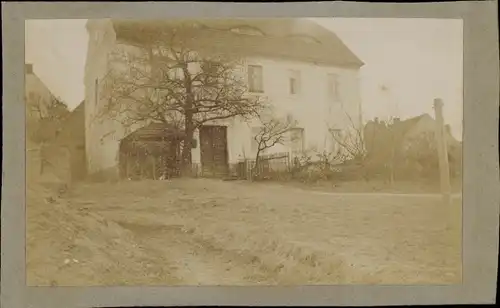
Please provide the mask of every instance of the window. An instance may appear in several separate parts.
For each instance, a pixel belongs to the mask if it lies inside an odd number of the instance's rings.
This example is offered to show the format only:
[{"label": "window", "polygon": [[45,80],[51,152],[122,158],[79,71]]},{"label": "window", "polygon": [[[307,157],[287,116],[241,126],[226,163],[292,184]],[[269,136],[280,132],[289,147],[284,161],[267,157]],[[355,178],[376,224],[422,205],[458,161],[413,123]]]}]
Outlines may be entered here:
[{"label": "window", "polygon": [[263,85],[263,70],[262,66],[256,65],[249,65],[248,68],[248,77],[249,91],[251,92],[260,93],[264,92]]},{"label": "window", "polygon": [[96,107],[99,101],[99,80],[97,77],[95,80],[95,90],[94,88],[95,94],[94,92],[95,96],[95,105]]},{"label": "window", "polygon": [[301,93],[300,92],[300,72],[296,70],[290,70],[289,75],[290,75],[289,80],[289,93],[293,95]]},{"label": "window", "polygon": [[172,80],[179,80],[183,79],[184,75],[183,69],[178,67],[174,67],[168,70],[168,72],[169,78]]},{"label": "window", "polygon": [[328,74],[328,95],[329,99],[336,101],[338,101],[340,100],[339,91],[339,78],[337,74]]},{"label": "window", "polygon": [[292,128],[289,133],[290,133],[290,143],[291,151],[295,153],[304,151],[304,129],[302,128]]}]

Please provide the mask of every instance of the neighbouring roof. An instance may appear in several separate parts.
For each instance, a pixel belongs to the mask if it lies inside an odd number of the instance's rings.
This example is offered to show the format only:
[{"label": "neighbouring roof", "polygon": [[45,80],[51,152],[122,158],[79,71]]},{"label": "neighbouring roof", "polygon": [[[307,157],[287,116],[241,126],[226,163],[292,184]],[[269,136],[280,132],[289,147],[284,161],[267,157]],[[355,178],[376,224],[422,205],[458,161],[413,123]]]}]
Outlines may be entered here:
[{"label": "neighbouring roof", "polygon": [[[340,40],[336,34],[311,21],[298,18],[275,18],[271,19],[253,18],[241,19],[211,19],[155,21],[111,19],[118,40],[122,40],[141,44],[150,39],[158,38],[162,31],[171,27],[176,27],[185,23],[199,25],[188,36],[184,41],[194,49],[198,48],[212,52],[230,53],[245,56],[264,56],[294,59],[319,63],[328,65],[359,68],[365,64]],[[236,33],[229,30],[233,28],[248,27],[263,35],[255,35]],[[309,42],[298,38],[310,38]]]},{"label": "neighbouring roof", "polygon": [[84,111],[85,105],[84,101],[83,101],[79,103],[79,104],[76,108],[71,111],[66,119],[66,124],[64,125],[71,126],[77,125],[82,121],[77,121],[77,120],[80,116],[83,120],[85,116]]},{"label": "neighbouring roof", "polygon": [[[431,116],[426,113],[421,115],[404,120],[394,123],[390,128],[397,132],[400,136],[405,137],[421,120],[426,118],[431,119],[432,123],[435,123],[435,119]],[[452,134],[449,126],[447,123],[446,128],[448,136],[448,142],[451,142],[450,145],[455,145],[457,141]]]},{"label": "neighbouring roof", "polygon": [[[54,95],[52,91],[49,88],[42,80],[34,71],[34,65],[31,63],[25,63],[25,89],[29,92],[40,92],[36,93],[47,99],[50,95],[50,99],[56,99],[62,103],[67,106],[65,102],[64,102]],[[41,94],[40,91],[46,92]]]},{"label": "neighbouring roof", "polygon": [[393,124],[392,127],[395,131],[396,130],[402,134],[405,135],[414,127],[415,127],[421,119],[425,117],[429,117],[431,116],[427,114],[423,114],[418,116],[404,120],[400,120],[400,121]]}]

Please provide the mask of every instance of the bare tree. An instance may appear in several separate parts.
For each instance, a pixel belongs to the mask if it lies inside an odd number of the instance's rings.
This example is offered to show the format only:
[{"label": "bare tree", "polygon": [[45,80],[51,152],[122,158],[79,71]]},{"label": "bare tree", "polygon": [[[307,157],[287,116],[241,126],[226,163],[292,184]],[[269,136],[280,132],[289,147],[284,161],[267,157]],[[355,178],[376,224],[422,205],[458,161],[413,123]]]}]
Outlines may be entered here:
[{"label": "bare tree", "polygon": [[335,142],[339,145],[341,150],[336,154],[342,161],[349,160],[354,160],[359,162],[363,162],[367,155],[364,133],[361,125],[356,125],[351,116],[345,111],[345,115],[349,122],[349,126],[340,135],[336,129],[329,127],[329,132]]},{"label": "bare tree", "polygon": [[338,134],[339,130],[333,129],[329,129],[333,139],[340,147],[340,152],[337,156],[339,160],[343,162],[352,161],[364,168],[365,176],[366,179],[370,178],[374,173],[378,173],[384,170],[384,174],[388,171],[388,179],[392,185],[394,183],[395,165],[398,158],[398,154],[401,143],[399,128],[394,125],[395,121],[395,117],[391,117],[386,121],[379,121],[378,118],[369,122],[365,125],[356,125],[350,115],[346,111],[345,115],[349,122],[349,126],[343,131],[343,134]]},{"label": "bare tree", "polygon": [[182,151],[183,170],[191,166],[191,145],[195,131],[203,125],[214,121],[240,117],[245,120],[256,116],[264,105],[264,99],[259,96],[248,95],[246,81],[241,70],[243,62],[239,59],[218,51],[200,52],[206,48],[196,43],[201,37],[200,29],[189,23],[166,28],[143,39],[134,52],[115,54],[122,67],[108,73],[105,84],[108,98],[103,109],[103,114],[119,119],[122,124],[129,126],[140,123],[155,122],[174,124],[184,131],[185,136]]},{"label": "bare tree", "polygon": [[258,132],[254,137],[257,145],[257,149],[255,159],[254,172],[257,173],[260,167],[261,153],[267,149],[271,148],[277,144],[283,144],[287,141],[292,141],[294,140],[287,135],[296,125],[296,121],[289,118],[283,119],[273,117],[269,117],[259,116],[260,128]]},{"label": "bare tree", "polygon": [[70,113],[67,107],[60,99],[53,97],[50,99],[45,99],[40,95],[35,94],[26,98],[27,125],[29,136],[32,140],[38,143],[43,142],[48,142],[53,140],[61,129],[61,125],[64,120]]}]

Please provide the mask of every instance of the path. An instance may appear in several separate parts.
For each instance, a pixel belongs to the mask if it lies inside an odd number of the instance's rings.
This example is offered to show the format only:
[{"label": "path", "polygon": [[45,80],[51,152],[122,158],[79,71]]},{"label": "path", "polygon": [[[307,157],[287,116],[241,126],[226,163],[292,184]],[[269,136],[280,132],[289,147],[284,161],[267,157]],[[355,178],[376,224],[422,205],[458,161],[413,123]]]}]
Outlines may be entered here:
[{"label": "path", "polygon": [[154,223],[147,225],[132,224],[124,222],[118,222],[121,226],[133,232],[137,240],[147,250],[149,255],[160,260],[169,260],[169,269],[178,281],[175,285],[243,285],[251,283],[256,284],[262,283],[267,284],[274,284],[272,278],[253,264],[251,260],[246,259],[242,256],[219,249],[204,241],[197,239],[187,232],[179,225],[159,225]]}]

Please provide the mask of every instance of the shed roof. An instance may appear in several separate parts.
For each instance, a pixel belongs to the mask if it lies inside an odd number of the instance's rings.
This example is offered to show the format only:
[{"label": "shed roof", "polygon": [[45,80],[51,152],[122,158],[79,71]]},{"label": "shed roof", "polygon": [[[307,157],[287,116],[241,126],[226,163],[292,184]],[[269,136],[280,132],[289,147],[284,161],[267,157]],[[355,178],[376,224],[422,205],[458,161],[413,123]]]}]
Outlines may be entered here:
[{"label": "shed roof", "polygon": [[160,123],[152,123],[136,130],[128,135],[121,140],[146,140],[151,139],[172,138],[179,139],[184,137],[184,133],[178,129],[168,124]]},{"label": "shed roof", "polygon": [[[298,18],[275,18],[271,19],[255,18],[238,19],[205,19],[189,20],[185,19],[164,21],[152,20],[127,20],[115,19],[111,20],[116,33],[117,39],[141,44],[153,39],[157,39],[165,29],[181,26],[187,24],[197,24],[190,33],[183,38],[184,43],[194,49],[198,48],[212,52],[228,53],[246,56],[262,56],[286,58],[319,63],[328,65],[359,68],[364,64],[340,39],[336,34],[311,21]],[[234,33],[228,30],[241,26],[249,26],[261,31],[264,35],[253,35]],[[297,39],[298,36],[309,36],[319,41],[319,43],[305,41]]]}]

